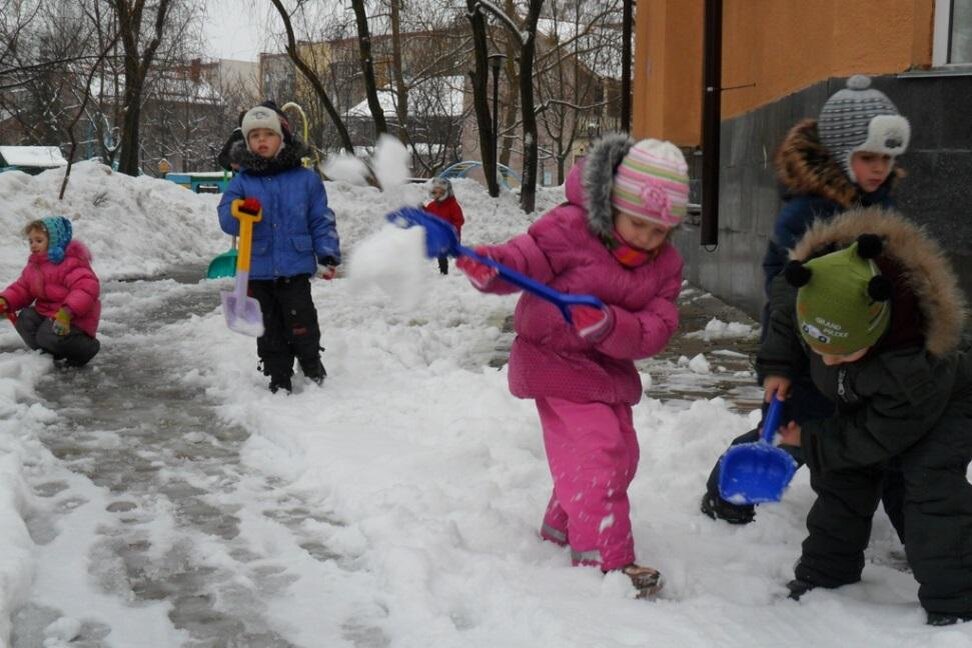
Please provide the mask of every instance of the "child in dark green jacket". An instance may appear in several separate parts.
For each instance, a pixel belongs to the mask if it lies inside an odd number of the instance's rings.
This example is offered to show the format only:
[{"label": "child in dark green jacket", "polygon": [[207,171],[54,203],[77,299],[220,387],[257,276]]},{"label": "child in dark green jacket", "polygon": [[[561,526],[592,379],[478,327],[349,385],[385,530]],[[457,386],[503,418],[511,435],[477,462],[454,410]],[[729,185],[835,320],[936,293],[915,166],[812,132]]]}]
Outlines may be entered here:
[{"label": "child in dark green jacket", "polygon": [[817,498],[806,519],[809,532],[789,588],[794,600],[816,587],[832,588],[859,581],[886,465],[899,464],[905,480],[904,508],[905,551],[919,585],[918,597],[932,626],[972,620],[972,486],[965,475],[972,455],[972,357],[962,339],[966,313],[964,296],[941,249],[919,229],[897,214],[870,207],[816,223],[790,253],[792,260],[772,286],[768,332],[756,360],[766,388],[785,398],[791,379],[807,365],[815,386],[837,404],[833,417],[790,422],[780,430],[782,443],[802,447]]}]

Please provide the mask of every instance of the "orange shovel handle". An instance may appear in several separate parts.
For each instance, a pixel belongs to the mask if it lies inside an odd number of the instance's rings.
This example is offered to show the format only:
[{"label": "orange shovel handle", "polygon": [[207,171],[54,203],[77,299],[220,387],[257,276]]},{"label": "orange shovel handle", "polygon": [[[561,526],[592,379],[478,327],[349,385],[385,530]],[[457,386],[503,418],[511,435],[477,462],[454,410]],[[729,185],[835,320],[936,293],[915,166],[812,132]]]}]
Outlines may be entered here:
[{"label": "orange shovel handle", "polygon": [[237,261],[237,270],[249,273],[250,268],[251,248],[252,241],[253,223],[259,222],[262,218],[262,208],[255,214],[242,210],[244,199],[237,199],[232,201],[231,206],[231,213],[240,223],[239,243]]}]

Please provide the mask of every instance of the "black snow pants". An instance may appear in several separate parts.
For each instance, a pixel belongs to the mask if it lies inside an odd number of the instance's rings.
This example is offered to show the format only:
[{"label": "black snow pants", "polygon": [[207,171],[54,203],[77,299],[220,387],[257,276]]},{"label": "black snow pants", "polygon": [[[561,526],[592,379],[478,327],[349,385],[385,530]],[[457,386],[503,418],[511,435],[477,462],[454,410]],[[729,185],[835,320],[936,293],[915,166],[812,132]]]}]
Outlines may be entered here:
[{"label": "black snow pants", "polygon": [[32,306],[19,311],[15,328],[28,347],[34,350],[40,349],[52,355],[55,360],[64,360],[68,366],[83,366],[95,356],[100,349],[100,342],[77,328],[72,326],[66,335],[57,335],[52,328],[53,320],[40,314]]},{"label": "black snow pants", "polygon": [[263,373],[275,380],[289,379],[293,374],[294,358],[299,361],[303,374],[316,378],[322,370],[320,358],[320,331],[316,308],[312,300],[309,274],[270,280],[250,280],[248,286],[249,294],[259,301],[263,316],[264,334],[257,339],[257,350],[262,366]]},{"label": "black snow pants", "polygon": [[[919,584],[919,601],[928,612],[972,617],[972,486],[965,475],[972,456],[972,403],[953,403],[937,426],[916,444],[898,456],[904,480],[904,508],[905,549],[909,563]],[[884,472],[879,466],[823,472],[811,469],[811,485],[818,496],[807,517],[808,536],[803,544],[802,555],[795,569],[795,577],[823,587],[835,587],[860,580],[871,529],[872,516],[880,499]]]}]

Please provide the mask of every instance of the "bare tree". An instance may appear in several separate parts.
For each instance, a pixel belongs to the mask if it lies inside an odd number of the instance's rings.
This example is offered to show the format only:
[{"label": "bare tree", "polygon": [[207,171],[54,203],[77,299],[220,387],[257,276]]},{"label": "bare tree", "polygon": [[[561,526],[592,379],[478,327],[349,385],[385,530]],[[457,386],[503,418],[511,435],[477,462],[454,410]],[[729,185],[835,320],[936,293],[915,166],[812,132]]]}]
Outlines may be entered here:
[{"label": "bare tree", "polygon": [[486,20],[480,0],[466,0],[473,41],[473,59],[474,69],[469,72],[471,79],[474,109],[479,135],[479,142],[484,173],[490,196],[495,197],[499,196],[499,187],[496,174],[497,168],[494,146],[496,135],[493,130],[488,99],[488,48]]},{"label": "bare tree", "polygon": [[[140,133],[142,104],[145,81],[168,26],[167,19],[173,0],[157,0],[147,7],[150,14],[146,15],[146,0],[110,0],[115,10],[124,51],[125,86],[124,91],[124,111],[122,131],[122,146],[119,158],[119,171],[131,175],[138,175],[140,168]],[[143,42],[143,30],[151,18],[151,30],[147,42]]]},{"label": "bare tree", "polygon": [[355,15],[358,38],[359,60],[364,81],[366,96],[377,136],[388,131],[383,108],[379,100],[372,53],[371,35],[368,23],[368,19],[364,0],[350,0]]},{"label": "bare tree", "polygon": [[287,41],[286,48],[288,55],[313,88],[320,102],[322,103],[337,131],[343,148],[349,152],[353,152],[353,146],[347,129],[341,117],[335,108],[318,74],[301,58],[291,20],[290,15],[280,0],[271,0],[282,20],[285,28]]},{"label": "bare tree", "polygon": [[[538,133],[537,122],[534,108],[533,69],[537,45],[537,25],[544,0],[528,0],[526,16],[521,19],[517,16],[509,16],[500,8],[488,0],[466,0],[498,17],[500,24],[507,29],[510,39],[518,49],[518,85],[521,107],[523,135],[523,165],[520,201],[521,208],[527,213],[534,212],[537,181],[538,149]],[[476,7],[470,7],[471,12]]]}]

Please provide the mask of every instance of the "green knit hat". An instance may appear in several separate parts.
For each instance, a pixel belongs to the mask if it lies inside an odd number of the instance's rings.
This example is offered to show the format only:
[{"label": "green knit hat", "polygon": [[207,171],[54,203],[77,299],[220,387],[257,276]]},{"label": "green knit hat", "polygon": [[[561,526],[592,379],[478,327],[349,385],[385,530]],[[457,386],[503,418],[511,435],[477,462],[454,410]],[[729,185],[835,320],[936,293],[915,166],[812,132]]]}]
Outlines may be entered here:
[{"label": "green knit hat", "polygon": [[786,278],[790,283],[799,287],[796,305],[796,314],[802,337],[816,352],[834,355],[847,355],[874,345],[887,329],[890,322],[890,298],[894,288],[873,261],[882,247],[880,239],[873,235],[865,235],[847,248],[815,258],[803,264],[796,261],[790,263],[786,270]]}]

